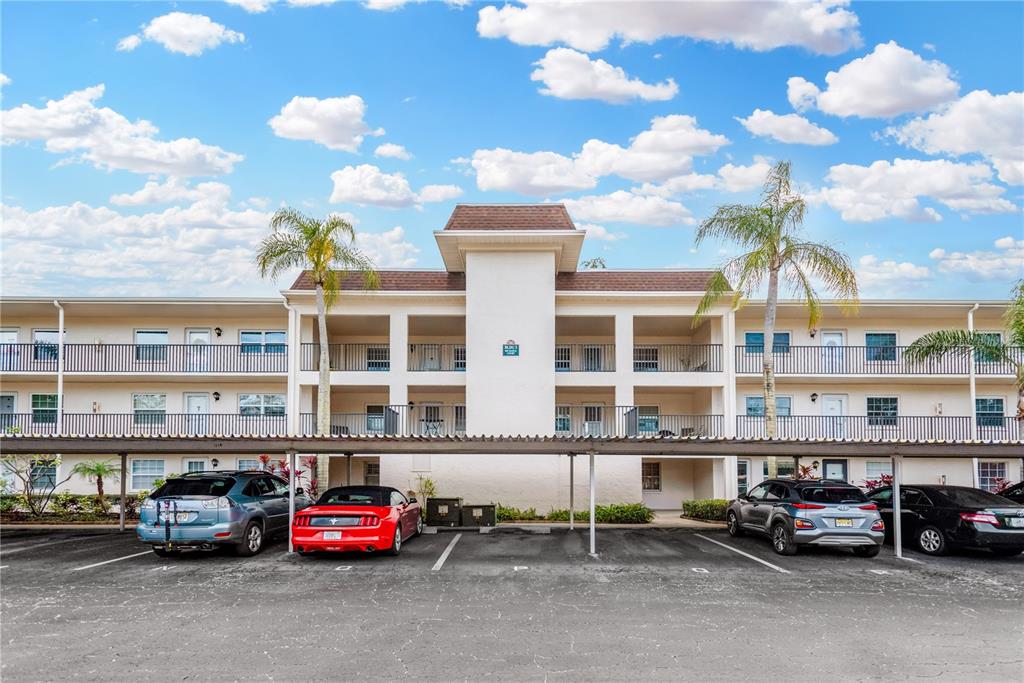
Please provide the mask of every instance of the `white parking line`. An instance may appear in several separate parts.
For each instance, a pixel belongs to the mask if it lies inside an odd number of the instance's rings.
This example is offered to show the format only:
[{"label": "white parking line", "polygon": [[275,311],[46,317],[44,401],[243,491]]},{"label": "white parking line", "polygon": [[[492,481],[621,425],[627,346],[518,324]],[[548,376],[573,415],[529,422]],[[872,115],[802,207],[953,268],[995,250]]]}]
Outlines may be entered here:
[{"label": "white parking line", "polygon": [[513,569],[515,572],[528,570],[530,568],[527,566],[514,566]]},{"label": "white parking line", "polygon": [[71,571],[80,571],[85,570],[119,561],[150,554],[152,552],[147,550],[142,552],[109,560],[75,568]]},{"label": "white parking line", "polygon": [[335,568],[335,571],[349,571],[353,568],[350,566],[339,566]]},{"label": "white parking line", "polygon": [[694,535],[708,541],[716,544],[733,552],[748,558],[781,573],[790,573],[789,571],[755,556],[716,540],[698,533],[694,534]]},{"label": "white parking line", "polygon": [[2,565],[1,567],[0,565],[0,569],[4,569],[8,567],[10,565]]},{"label": "white parking line", "polygon": [[708,569],[700,567],[694,567],[690,569],[696,573],[706,573],[704,574],[710,573]]},{"label": "white parking line", "polygon": [[450,543],[447,546],[433,566],[431,571],[439,571],[442,567],[456,544],[462,536],[462,533],[457,533]]}]

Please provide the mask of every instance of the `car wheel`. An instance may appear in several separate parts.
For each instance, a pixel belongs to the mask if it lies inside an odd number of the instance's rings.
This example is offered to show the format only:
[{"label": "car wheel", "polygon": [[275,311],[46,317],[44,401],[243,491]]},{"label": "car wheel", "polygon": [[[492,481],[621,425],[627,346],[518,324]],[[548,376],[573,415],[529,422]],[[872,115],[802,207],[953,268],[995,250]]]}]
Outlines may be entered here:
[{"label": "car wheel", "polygon": [[418,514],[417,519],[415,534],[417,537],[422,535],[424,526],[422,516]]},{"label": "car wheel", "polygon": [[872,545],[870,546],[858,546],[853,548],[853,553],[859,557],[871,558],[879,555],[881,547],[877,545]]},{"label": "car wheel", "polygon": [[926,526],[918,531],[917,536],[917,543],[918,547],[923,553],[936,556],[945,554],[947,549],[946,541],[942,532],[937,528],[933,526]]},{"label": "car wheel", "polygon": [[394,556],[398,556],[401,551],[402,539],[401,528],[400,524],[396,524],[396,527],[392,545],[388,552],[389,555]]},{"label": "car wheel", "polygon": [[255,555],[262,550],[264,538],[262,527],[259,523],[253,521],[248,524],[243,535],[242,542],[235,546],[235,554],[242,557],[247,557]]},{"label": "car wheel", "polygon": [[778,523],[772,527],[771,538],[773,548],[777,554],[784,555],[795,555],[798,548],[792,537],[791,533],[784,523]]},{"label": "car wheel", "polygon": [[1024,552],[1024,548],[992,548],[991,551],[994,555],[1001,557],[1011,557],[1016,556]]},{"label": "car wheel", "polygon": [[155,555],[162,558],[176,557],[180,554],[180,550],[169,550],[163,547],[158,547],[154,546],[152,549]]},{"label": "car wheel", "polygon": [[743,535],[743,531],[740,526],[737,516],[734,512],[730,511],[727,515],[727,529],[730,536],[738,537]]}]

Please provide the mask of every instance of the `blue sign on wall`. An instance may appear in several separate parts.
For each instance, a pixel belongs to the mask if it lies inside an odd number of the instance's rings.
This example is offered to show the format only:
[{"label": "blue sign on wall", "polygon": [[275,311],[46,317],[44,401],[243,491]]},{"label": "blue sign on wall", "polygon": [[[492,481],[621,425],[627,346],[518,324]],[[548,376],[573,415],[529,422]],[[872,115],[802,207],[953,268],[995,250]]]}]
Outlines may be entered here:
[{"label": "blue sign on wall", "polygon": [[504,344],[502,348],[503,356],[507,357],[510,356],[519,356],[519,345],[516,343],[511,341]]}]

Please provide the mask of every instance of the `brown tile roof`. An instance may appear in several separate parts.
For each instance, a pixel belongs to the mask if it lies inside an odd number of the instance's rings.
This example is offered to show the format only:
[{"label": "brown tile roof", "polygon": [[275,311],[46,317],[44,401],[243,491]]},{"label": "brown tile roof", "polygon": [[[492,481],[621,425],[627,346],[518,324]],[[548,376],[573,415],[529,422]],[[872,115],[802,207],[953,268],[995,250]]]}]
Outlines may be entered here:
[{"label": "brown tile roof", "polygon": [[[587,271],[571,273],[560,273],[556,275],[556,291],[643,292],[704,291],[708,280],[715,271]],[[463,273],[450,273],[443,271],[386,271],[379,271],[381,282],[380,291],[465,291],[465,277]],[[351,274],[342,282],[342,291],[362,290],[362,280],[359,276]],[[303,272],[292,286],[292,290],[311,290],[315,287],[307,272]]]},{"label": "brown tile roof", "polygon": [[470,205],[460,204],[455,207],[446,225],[444,230],[575,230],[575,226],[564,205],[553,203],[547,204]]}]

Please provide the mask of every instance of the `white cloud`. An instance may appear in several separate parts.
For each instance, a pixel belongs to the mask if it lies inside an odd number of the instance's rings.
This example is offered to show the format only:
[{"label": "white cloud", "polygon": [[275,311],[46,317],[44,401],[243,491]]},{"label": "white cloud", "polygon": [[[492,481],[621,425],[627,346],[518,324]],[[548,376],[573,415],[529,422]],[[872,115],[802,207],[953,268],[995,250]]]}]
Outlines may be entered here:
[{"label": "white cloud", "polygon": [[896,138],[902,144],[932,154],[948,154],[956,156],[975,153],[985,156],[996,166],[1001,180],[1010,184],[1024,184],[1024,92],[1013,92],[1002,95],[994,95],[984,90],[977,90],[923,118],[916,118],[903,125],[887,129],[886,133]]},{"label": "white cloud", "polygon": [[577,228],[586,231],[586,237],[593,239],[612,242],[628,238],[626,234],[621,232],[615,233],[600,225],[592,224],[577,224]]},{"label": "white cloud", "polygon": [[860,44],[857,16],[845,8],[845,2],[830,0],[797,3],[770,1],[736,3],[616,2],[587,3],[569,2],[540,2],[528,0],[522,5],[487,6],[479,11],[477,30],[482,37],[505,38],[522,45],[548,45],[559,43],[587,52],[603,50],[616,36],[626,43],[637,42],[650,43],[665,37],[682,37],[731,44],[741,48],[764,50],[791,45],[800,46],[817,53],[837,54]]},{"label": "white cloud", "polygon": [[925,60],[915,53],[900,46],[894,41],[877,45],[870,54],[847,63],[837,71],[830,72],[825,76],[826,89],[821,91],[813,84],[799,77],[790,78],[788,82],[788,98],[797,110],[808,109],[812,102],[823,112],[843,117],[854,116],[865,118],[877,117],[887,118],[906,113],[926,111],[956,98],[959,86],[951,77],[949,66],[936,60]]},{"label": "white cloud", "polygon": [[383,143],[376,148],[374,154],[379,157],[394,158],[404,160],[409,160],[413,156],[408,152],[404,146],[393,143]]},{"label": "white cloud", "polygon": [[941,159],[929,161],[896,159],[892,162],[881,160],[866,166],[843,164],[832,166],[826,178],[832,185],[807,196],[808,200],[816,203],[823,202],[840,212],[844,221],[867,222],[893,217],[914,221],[939,222],[943,217],[933,208],[920,206],[919,198],[929,198],[957,211],[968,213],[1005,213],[1018,211],[1016,205],[1002,197],[1006,189],[988,182],[993,174],[991,168],[983,163],[964,164]]},{"label": "white cloud", "polygon": [[332,173],[331,178],[334,185],[329,201],[333,203],[351,202],[361,205],[372,205],[396,208],[415,206],[424,203],[446,201],[461,195],[461,189],[452,185],[428,185],[423,187],[419,194],[413,191],[408,181],[402,173],[387,174],[375,166],[367,164],[356,166],[348,166]]},{"label": "white cloud", "polygon": [[366,104],[357,94],[348,96],[320,99],[313,97],[293,97],[268,123],[277,137],[298,140],[310,140],[333,150],[356,152],[366,136],[381,136],[385,131],[381,128],[373,130],[364,122]]},{"label": "white cloud", "polygon": [[597,183],[597,179],[577,167],[574,160],[554,152],[546,151],[530,153],[518,152],[502,148],[485,150],[475,150],[471,164],[476,173],[477,186],[481,190],[491,190],[512,191],[529,195],[543,195],[558,192],[593,188]]},{"label": "white cloud", "polygon": [[567,48],[555,48],[548,51],[544,57],[534,64],[538,67],[531,75],[531,80],[542,82],[545,87],[541,88],[540,93],[563,99],[594,99],[616,104],[625,103],[634,99],[649,101],[662,101],[672,99],[678,92],[678,85],[670,78],[660,83],[646,83],[639,79],[631,79],[621,67],[616,67],[601,59],[592,60],[586,54]]},{"label": "white cloud", "polygon": [[947,252],[940,247],[931,251],[929,257],[936,261],[938,270],[943,273],[967,276],[969,279],[990,280],[994,279],[1007,280],[1019,279],[1024,271],[1024,239],[1016,239],[1011,235],[995,240],[994,245],[997,251]]},{"label": "white cloud", "polygon": [[797,114],[778,115],[769,110],[756,109],[747,119],[736,118],[752,134],[763,137],[770,137],[783,143],[802,144],[819,146],[835,144],[839,139],[830,131],[815,125],[805,118]]},{"label": "white cloud", "polygon": [[0,73],[0,86],[5,86],[11,84],[12,80],[9,77],[2,73]]},{"label": "white cloud", "polygon": [[274,4],[275,0],[225,0],[228,4],[232,4],[240,7],[250,13],[261,13],[265,12]]},{"label": "white cloud", "polygon": [[637,194],[661,196],[667,198],[679,194],[715,188],[718,184],[718,176],[707,174],[688,173],[684,175],[672,177],[659,184],[645,183],[640,187],[632,190]]},{"label": "white cloud", "polygon": [[856,272],[858,283],[863,292],[872,292],[880,294],[890,294],[899,292],[906,298],[906,287],[918,285],[923,281],[931,279],[932,274],[928,266],[919,266],[909,262],[898,262],[894,260],[880,260],[876,255],[864,255],[858,261]]},{"label": "white cloud", "polygon": [[168,50],[190,56],[197,56],[224,43],[235,43],[244,42],[245,38],[244,34],[231,30],[204,15],[179,12],[172,12],[152,20],[142,28],[141,35],[131,35],[120,40],[117,46],[118,51],[131,51],[138,47],[144,39],[158,43]]},{"label": "white cloud", "polygon": [[180,178],[170,177],[163,183],[153,180],[146,182],[143,188],[133,193],[127,194],[114,194],[109,200],[111,204],[122,206],[154,205],[176,203],[184,201],[217,201],[222,203],[226,202],[231,193],[230,189],[227,185],[217,182],[202,183],[194,187],[190,187],[186,180]]},{"label": "white cloud", "polygon": [[160,132],[151,122],[141,119],[133,122],[112,109],[95,107],[95,102],[104,95],[105,86],[102,84],[70,93],[60,100],[50,100],[41,108],[23,105],[2,112],[2,130],[5,143],[42,140],[48,152],[71,155],[67,160],[83,159],[102,169],[121,169],[135,172],[177,176],[213,175],[231,172],[235,163],[240,162],[244,157],[204,143],[194,138],[180,138],[164,142],[154,138]]},{"label": "white cloud", "polygon": [[[416,4],[429,1],[427,0],[365,0],[364,5],[367,9],[381,11],[391,11],[399,9],[408,4]],[[467,6],[473,2],[473,0],[444,0],[444,4],[454,8],[461,8]],[[338,0],[292,0],[300,2],[334,2]]]},{"label": "white cloud", "polygon": [[595,195],[585,196],[578,199],[565,199],[561,200],[574,218],[586,222],[609,223],[624,223],[663,226],[683,224],[691,225],[695,222],[689,210],[680,203],[652,195],[646,196],[620,190],[607,195]]},{"label": "white cloud", "polygon": [[771,163],[765,157],[755,157],[754,162],[747,166],[740,166],[729,163],[722,166],[718,172],[720,179],[719,188],[729,192],[742,192],[762,187],[766,178],[772,167]]},{"label": "white cloud", "polygon": [[356,247],[371,259],[377,268],[406,268],[415,266],[420,249],[405,239],[405,231],[403,227],[397,226],[390,230],[380,233],[357,233],[355,243]]}]

